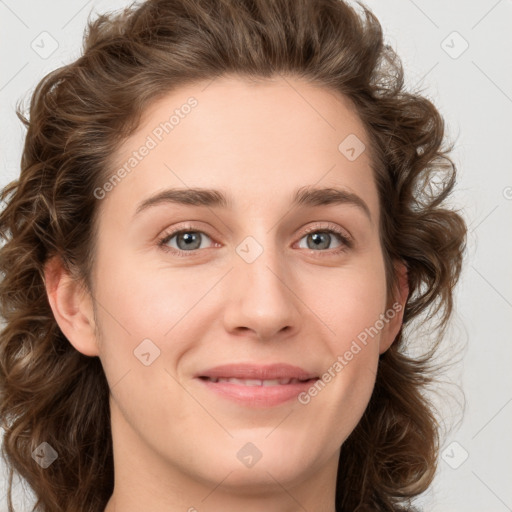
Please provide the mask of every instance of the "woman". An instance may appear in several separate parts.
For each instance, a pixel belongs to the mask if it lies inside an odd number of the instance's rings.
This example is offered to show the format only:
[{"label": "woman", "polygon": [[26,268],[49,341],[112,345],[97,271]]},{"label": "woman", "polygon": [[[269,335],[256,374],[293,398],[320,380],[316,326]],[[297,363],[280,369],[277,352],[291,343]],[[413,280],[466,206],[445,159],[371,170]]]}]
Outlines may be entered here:
[{"label": "woman", "polygon": [[45,76],[33,94],[27,128],[20,178],[3,189],[1,269],[0,301],[5,325],[0,338],[3,450],[7,465],[30,483],[42,511],[229,511],[233,510],[385,511],[410,510],[413,498],[428,488],[434,475],[439,442],[436,415],[424,392],[432,377],[434,346],[415,359],[404,352],[411,341],[403,329],[414,320],[428,323],[440,341],[452,310],[452,292],[460,273],[466,230],[462,217],[443,204],[455,185],[455,168],[444,148],[444,121],[429,99],[404,91],[402,65],[393,50],[384,44],[380,22],[362,5],[362,14],[339,0],[151,0],[90,22],[81,58]]}]

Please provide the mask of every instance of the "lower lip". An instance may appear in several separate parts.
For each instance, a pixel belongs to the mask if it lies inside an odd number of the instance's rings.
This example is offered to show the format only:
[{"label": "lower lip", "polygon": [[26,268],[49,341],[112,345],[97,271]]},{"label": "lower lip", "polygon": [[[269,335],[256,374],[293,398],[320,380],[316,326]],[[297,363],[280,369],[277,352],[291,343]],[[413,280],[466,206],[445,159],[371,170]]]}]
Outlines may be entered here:
[{"label": "lower lip", "polygon": [[199,377],[198,380],[210,390],[226,398],[245,406],[256,407],[270,407],[282,404],[297,398],[300,393],[308,390],[318,379],[311,379],[305,382],[285,384],[272,386],[249,386],[237,384],[229,382],[213,382]]}]

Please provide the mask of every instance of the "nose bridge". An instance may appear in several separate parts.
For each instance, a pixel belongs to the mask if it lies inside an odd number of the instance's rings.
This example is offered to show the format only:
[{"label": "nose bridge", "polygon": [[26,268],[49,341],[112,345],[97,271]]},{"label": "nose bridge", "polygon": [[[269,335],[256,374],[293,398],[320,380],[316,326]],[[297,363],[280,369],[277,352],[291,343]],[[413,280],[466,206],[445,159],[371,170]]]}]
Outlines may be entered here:
[{"label": "nose bridge", "polygon": [[299,316],[297,309],[297,303],[291,290],[291,274],[285,260],[283,249],[274,239],[274,231],[267,232],[262,229],[259,234],[249,235],[242,240],[235,248],[234,268],[231,277],[229,294],[231,298],[226,319],[229,328],[247,328],[252,330],[261,338],[269,338],[275,335],[284,328],[296,327]]},{"label": "nose bridge", "polygon": [[281,270],[284,266],[284,255],[281,250],[281,247],[277,246],[272,239],[272,233],[266,234],[263,241],[260,236],[258,241],[253,235],[247,237],[237,246],[236,251],[239,257],[236,264],[236,270],[242,280],[256,292],[259,293],[263,292],[267,297],[274,296],[276,291],[283,293],[282,287],[284,286],[277,276],[282,273]]}]

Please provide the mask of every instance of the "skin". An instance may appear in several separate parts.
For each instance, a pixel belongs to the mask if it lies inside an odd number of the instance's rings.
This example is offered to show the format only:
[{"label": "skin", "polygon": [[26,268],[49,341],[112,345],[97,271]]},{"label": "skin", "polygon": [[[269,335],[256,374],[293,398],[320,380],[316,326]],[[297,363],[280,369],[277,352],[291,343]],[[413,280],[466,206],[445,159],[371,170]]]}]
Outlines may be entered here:
[{"label": "skin", "polygon": [[[46,266],[47,293],[57,322],[72,345],[83,354],[99,357],[109,382],[116,486],[105,512],[173,511],[250,512],[334,511],[336,477],[340,447],[361,418],[373,390],[379,354],[388,349],[400,329],[403,314],[397,313],[307,405],[295,400],[270,408],[253,408],[234,403],[205,389],[194,377],[197,372],[220,364],[240,362],[270,363],[287,362],[321,375],[345,352],[360,333],[374,324],[396,299],[403,307],[408,294],[403,266],[397,266],[403,284],[392,301],[387,298],[383,255],[379,239],[379,205],[365,130],[348,99],[321,87],[288,76],[254,84],[239,77],[224,77],[211,82],[186,86],[158,100],[147,110],[137,130],[118,150],[112,170],[118,169],[172,111],[194,96],[199,104],[101,201],[93,284],[94,298],[64,272],[57,258]],[[232,208],[160,204],[133,216],[138,204],[148,197],[168,188],[208,187],[222,190],[232,198]],[[354,204],[291,207],[294,189],[305,185],[342,188],[358,195],[367,205],[372,219]],[[202,243],[193,256],[179,257],[158,247],[158,238],[184,227],[189,220]],[[336,254],[343,243],[333,233],[320,249],[308,248],[307,228],[319,226],[316,232],[334,226],[353,237],[354,246]],[[355,134],[368,148],[352,162],[337,147],[349,134]],[[148,367],[134,356],[134,350],[148,337],[161,353]],[[244,260],[235,250],[250,235],[264,250],[251,264]],[[247,468],[235,455],[249,441],[263,454],[256,464]],[[167,246],[184,248],[175,237]]]}]

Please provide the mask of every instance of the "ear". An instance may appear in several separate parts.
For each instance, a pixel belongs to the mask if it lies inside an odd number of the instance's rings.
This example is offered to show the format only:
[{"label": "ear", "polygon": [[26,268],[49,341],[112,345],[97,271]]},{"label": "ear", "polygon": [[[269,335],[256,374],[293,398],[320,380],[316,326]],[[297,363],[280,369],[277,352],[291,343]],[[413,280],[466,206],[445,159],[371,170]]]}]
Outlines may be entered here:
[{"label": "ear", "polygon": [[55,318],[61,330],[70,343],[74,346],[76,350],[87,356],[95,356],[99,355],[95,331],[94,314],[92,300],[84,285],[74,278],[65,270],[60,257],[55,256],[46,263],[44,271],[46,292]]},{"label": "ear", "polygon": [[381,334],[379,349],[379,353],[381,354],[388,350],[396,338],[402,326],[403,316],[405,307],[409,293],[408,275],[406,266],[402,261],[397,261],[394,265],[395,270],[398,280],[398,285],[394,295],[394,302],[389,305],[385,315],[388,320]]}]

